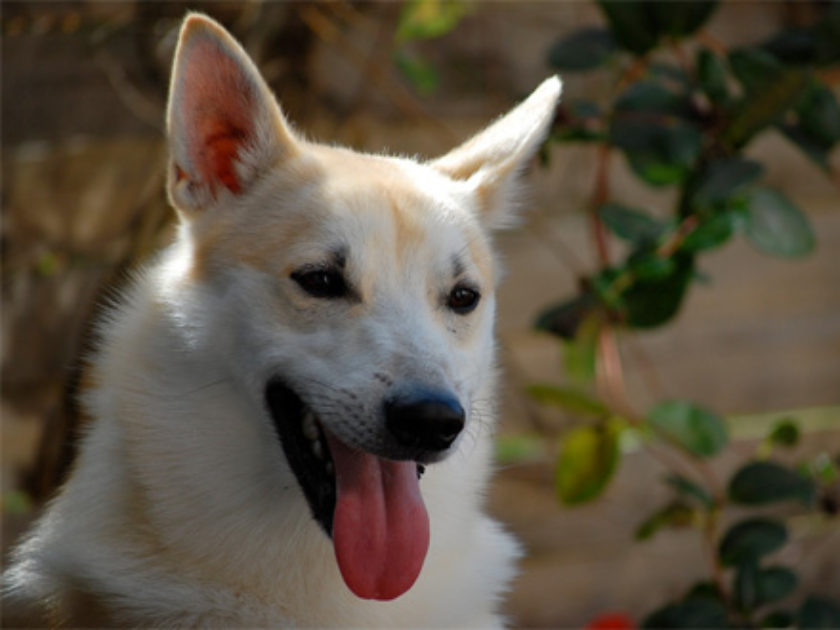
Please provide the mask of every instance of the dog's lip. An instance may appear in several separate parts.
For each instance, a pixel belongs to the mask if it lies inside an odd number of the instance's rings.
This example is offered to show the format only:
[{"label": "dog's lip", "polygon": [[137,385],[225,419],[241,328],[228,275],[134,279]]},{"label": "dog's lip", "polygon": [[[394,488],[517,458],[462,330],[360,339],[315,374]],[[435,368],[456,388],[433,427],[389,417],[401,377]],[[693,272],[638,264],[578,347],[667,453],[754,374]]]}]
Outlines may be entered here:
[{"label": "dog's lip", "polygon": [[409,460],[416,462],[418,476],[422,476],[429,460],[422,457],[390,457],[352,443],[330,430],[314,408],[305,402],[294,387],[282,378],[273,378],[267,382],[265,395],[267,407],[288,462],[309,505],[314,518],[318,521],[328,536],[332,536],[332,524],[336,503],[336,485],[334,465],[327,435],[351,449],[367,453],[384,459]]},{"label": "dog's lip", "polygon": [[335,508],[336,494],[333,465],[322,424],[312,408],[306,404],[293,388],[282,379],[274,378],[267,383],[265,391],[266,406],[270,417],[273,422],[287,461],[299,484],[315,518],[327,534],[331,536],[333,512]]}]

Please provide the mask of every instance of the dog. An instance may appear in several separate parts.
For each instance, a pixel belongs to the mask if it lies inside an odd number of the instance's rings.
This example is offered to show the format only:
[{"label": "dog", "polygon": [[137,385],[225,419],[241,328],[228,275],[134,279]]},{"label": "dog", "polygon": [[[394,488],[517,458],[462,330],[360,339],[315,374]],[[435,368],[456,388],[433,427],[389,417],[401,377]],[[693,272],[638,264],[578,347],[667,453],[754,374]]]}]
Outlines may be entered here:
[{"label": "dog", "polygon": [[183,22],[174,59],[167,113],[169,198],[179,219],[176,241],[140,273],[98,327],[101,341],[89,368],[93,382],[82,400],[91,417],[70,477],[14,553],[3,579],[5,624],[50,626],[501,627],[499,601],[514,575],[520,551],[515,539],[481,511],[491,465],[495,375],[493,325],[498,272],[490,241],[492,231],[511,222],[518,177],[546,137],[560,96],[560,79],[550,77],[516,108],[445,156],[428,161],[363,153],[304,140],[293,130],[252,61],[225,28],[206,16],[190,13]]}]

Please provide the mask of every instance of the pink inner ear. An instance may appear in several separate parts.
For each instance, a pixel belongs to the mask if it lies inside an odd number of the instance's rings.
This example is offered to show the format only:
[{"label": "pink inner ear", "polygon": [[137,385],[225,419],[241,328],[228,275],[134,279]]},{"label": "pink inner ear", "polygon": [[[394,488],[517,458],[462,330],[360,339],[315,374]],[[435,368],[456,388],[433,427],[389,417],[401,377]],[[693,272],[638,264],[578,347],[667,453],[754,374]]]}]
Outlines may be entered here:
[{"label": "pink inner ear", "polygon": [[256,108],[255,89],[239,62],[222,49],[219,43],[209,38],[195,37],[184,52],[183,66],[178,89],[180,97],[178,118],[182,126],[190,161],[194,166],[196,175],[215,192],[219,183],[235,193],[241,192],[242,186],[234,166],[244,147],[253,141]]}]

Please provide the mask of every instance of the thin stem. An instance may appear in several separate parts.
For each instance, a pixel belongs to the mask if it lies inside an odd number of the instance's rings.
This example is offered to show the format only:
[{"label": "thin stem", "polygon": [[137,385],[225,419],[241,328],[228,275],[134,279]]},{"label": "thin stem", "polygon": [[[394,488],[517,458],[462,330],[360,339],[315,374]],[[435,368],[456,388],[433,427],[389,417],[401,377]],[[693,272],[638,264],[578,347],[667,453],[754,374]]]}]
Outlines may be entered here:
[{"label": "thin stem", "polygon": [[726,57],[727,53],[727,47],[724,43],[709,32],[705,30],[702,30],[697,33],[696,38],[700,42],[720,57]]},{"label": "thin stem", "polygon": [[[722,566],[717,555],[716,546],[718,531],[717,515],[719,510],[725,503],[726,497],[716,476],[709,466],[669,435],[652,427],[653,431],[659,439],[684,455],[684,459],[677,459],[676,463],[669,453],[648,445],[647,450],[671,469],[681,469],[683,461],[698,476],[703,479],[707,487],[711,490],[714,504],[707,514],[707,519],[703,532],[713,578],[722,596],[726,598],[725,582]],[[615,329],[605,325],[599,332],[597,351],[598,355],[596,375],[598,391],[610,407],[614,408],[634,426],[643,425],[643,420],[634,410],[627,391],[623,367]]]},{"label": "thin stem", "polygon": [[599,330],[597,344],[598,361],[596,363],[596,370],[597,386],[604,400],[632,423],[639,424],[639,416],[633,408],[628,395],[621,358],[615,331],[612,327],[605,325]]},{"label": "thin stem", "polygon": [[682,220],[668,240],[663,243],[657,250],[657,254],[661,257],[666,258],[672,256],[681,247],[687,236],[699,226],[699,220],[696,215],[689,215]]},{"label": "thin stem", "polygon": [[605,267],[609,266],[610,259],[606,229],[598,213],[598,209],[609,199],[609,170],[610,148],[608,144],[600,144],[598,148],[595,180],[589,209],[592,232],[600,266]]},{"label": "thin stem", "polygon": [[677,39],[673,39],[670,43],[670,47],[672,52],[685,73],[689,75],[694,75],[693,66],[691,60]]}]

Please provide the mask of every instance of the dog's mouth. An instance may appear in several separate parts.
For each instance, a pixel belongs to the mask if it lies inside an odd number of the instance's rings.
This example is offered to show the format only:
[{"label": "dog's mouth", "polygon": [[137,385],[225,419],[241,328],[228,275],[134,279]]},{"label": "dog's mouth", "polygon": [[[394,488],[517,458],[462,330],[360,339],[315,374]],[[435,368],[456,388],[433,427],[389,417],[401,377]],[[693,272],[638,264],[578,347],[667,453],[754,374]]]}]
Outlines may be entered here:
[{"label": "dog's mouth", "polygon": [[290,386],[279,380],[271,380],[266,389],[266,403],[277,430],[286,457],[310,506],[313,516],[332,540],[339,569],[346,584],[357,596],[368,599],[390,600],[402,595],[414,584],[422,567],[429,544],[429,519],[419,488],[419,480],[424,468],[415,461],[395,461],[350,447],[326,431],[314,412]]}]

